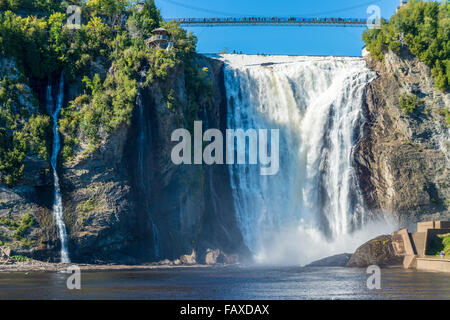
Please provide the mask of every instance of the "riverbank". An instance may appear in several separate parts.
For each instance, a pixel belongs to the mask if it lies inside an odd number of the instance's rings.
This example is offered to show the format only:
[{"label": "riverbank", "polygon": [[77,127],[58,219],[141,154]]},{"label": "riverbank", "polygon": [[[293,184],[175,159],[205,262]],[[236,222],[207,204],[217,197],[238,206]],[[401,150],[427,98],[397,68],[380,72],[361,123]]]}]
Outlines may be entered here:
[{"label": "riverbank", "polygon": [[186,268],[206,268],[211,267],[214,265],[196,264],[182,264],[176,265],[172,263],[163,263],[165,262],[140,265],[106,264],[88,264],[66,263],[53,263],[34,260],[29,260],[22,262],[17,262],[9,264],[0,264],[0,273],[7,272],[63,272],[67,271],[68,267],[75,265],[79,267],[81,271],[90,272],[121,271],[143,271],[159,269]]}]

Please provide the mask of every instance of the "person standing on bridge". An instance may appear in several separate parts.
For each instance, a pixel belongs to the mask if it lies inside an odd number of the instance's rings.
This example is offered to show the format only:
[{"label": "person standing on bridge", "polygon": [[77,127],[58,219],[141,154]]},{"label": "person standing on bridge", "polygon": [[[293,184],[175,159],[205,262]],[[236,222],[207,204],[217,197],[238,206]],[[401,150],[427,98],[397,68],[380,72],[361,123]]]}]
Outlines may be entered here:
[{"label": "person standing on bridge", "polygon": [[440,257],[443,258],[445,257],[445,253],[444,250],[441,250],[440,253]]}]

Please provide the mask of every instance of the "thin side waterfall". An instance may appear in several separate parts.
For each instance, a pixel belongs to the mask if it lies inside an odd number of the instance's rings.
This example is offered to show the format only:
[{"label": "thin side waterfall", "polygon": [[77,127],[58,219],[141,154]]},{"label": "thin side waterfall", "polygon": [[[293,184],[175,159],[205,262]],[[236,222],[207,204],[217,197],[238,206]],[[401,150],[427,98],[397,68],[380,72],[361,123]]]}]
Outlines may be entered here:
[{"label": "thin side waterfall", "polygon": [[51,164],[53,172],[54,182],[54,196],[53,213],[57,225],[59,238],[61,243],[61,262],[65,263],[70,262],[68,248],[67,233],[63,218],[63,207],[58,174],[57,169],[57,162],[60,149],[60,139],[58,121],[58,117],[61,110],[64,98],[64,76],[62,73],[59,81],[58,96],[57,94],[56,106],[54,106],[52,95],[52,88],[50,84],[47,87],[47,109],[53,120],[53,143],[51,160]]},{"label": "thin side waterfall", "polygon": [[351,234],[365,224],[367,216],[353,165],[353,148],[360,137],[364,120],[362,111],[364,88],[376,75],[367,68],[364,59],[345,57],[311,57],[223,55],[228,106],[228,128],[279,129],[280,141],[279,145],[280,167],[278,174],[273,176],[261,176],[258,165],[229,165],[237,220],[246,244],[259,261],[279,263],[303,263],[315,257],[325,255],[323,251],[350,250],[345,247],[335,248],[336,243],[345,243]]},{"label": "thin side waterfall", "polygon": [[146,190],[147,172],[144,168],[143,163],[144,165],[144,151],[146,147],[146,134],[147,128],[146,124],[144,120],[144,109],[141,92],[142,88],[142,78],[141,80],[138,92],[137,98],[137,102],[139,110],[139,133],[138,140],[139,144],[138,151],[138,170],[140,187],[144,197],[147,199],[145,205],[150,222],[152,226],[153,244],[154,248],[155,258],[160,258],[159,247],[160,249],[159,240],[159,231],[157,226],[149,210],[150,205],[145,193]]}]

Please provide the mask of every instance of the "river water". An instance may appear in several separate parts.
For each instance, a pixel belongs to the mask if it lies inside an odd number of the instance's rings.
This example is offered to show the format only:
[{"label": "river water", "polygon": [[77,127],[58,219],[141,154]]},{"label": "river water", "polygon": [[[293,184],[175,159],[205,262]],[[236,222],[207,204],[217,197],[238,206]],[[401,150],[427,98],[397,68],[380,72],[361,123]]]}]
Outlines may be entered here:
[{"label": "river water", "polygon": [[365,269],[344,268],[292,267],[232,267],[192,268],[173,268],[138,271],[82,272],[81,277],[81,290],[67,290],[66,283],[69,274],[59,273],[0,273],[0,299],[220,299],[365,299],[450,299],[450,274],[400,269],[402,268],[382,269],[381,276],[381,289],[369,290],[365,284],[369,275],[365,273]]}]

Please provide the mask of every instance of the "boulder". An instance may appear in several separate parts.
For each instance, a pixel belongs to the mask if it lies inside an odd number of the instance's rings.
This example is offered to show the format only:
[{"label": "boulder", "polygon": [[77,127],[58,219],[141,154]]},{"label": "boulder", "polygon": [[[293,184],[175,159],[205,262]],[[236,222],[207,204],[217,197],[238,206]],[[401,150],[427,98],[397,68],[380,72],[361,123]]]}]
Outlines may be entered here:
[{"label": "boulder", "polygon": [[350,253],[342,253],[344,254],[339,254],[331,256],[318,260],[315,261],[307,265],[307,267],[345,267],[348,262],[352,256],[352,254]]},{"label": "boulder", "polygon": [[181,265],[181,263],[180,259],[177,259],[173,261],[173,265],[174,265],[176,266]]},{"label": "boulder", "polygon": [[383,235],[375,238],[365,243],[358,248],[357,249],[348,262],[346,266],[351,267],[366,267],[370,265],[376,265],[380,267],[395,266],[402,265],[403,259],[404,258],[396,255],[392,244],[392,240],[390,235]]},{"label": "boulder", "polygon": [[195,264],[197,263],[196,258],[196,254],[194,249],[190,255],[182,255],[179,259],[182,265],[183,264],[190,265]]},{"label": "boulder", "polygon": [[165,259],[160,261],[156,264],[161,265],[171,265],[174,263],[168,259]]},{"label": "boulder", "polygon": [[7,247],[0,247],[0,260],[6,260],[10,258],[11,254],[11,249]]},{"label": "boulder", "polygon": [[224,264],[234,264],[238,263],[240,259],[238,254],[226,254],[226,253],[219,249],[207,249],[204,254],[200,259],[203,263],[207,265]]},{"label": "boulder", "polygon": [[210,265],[221,263],[224,263],[225,257],[225,256],[221,250],[217,249],[213,250],[212,249],[208,249],[206,250],[205,259],[205,264]]}]

